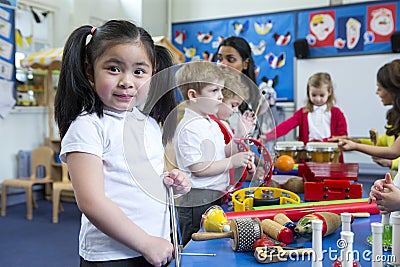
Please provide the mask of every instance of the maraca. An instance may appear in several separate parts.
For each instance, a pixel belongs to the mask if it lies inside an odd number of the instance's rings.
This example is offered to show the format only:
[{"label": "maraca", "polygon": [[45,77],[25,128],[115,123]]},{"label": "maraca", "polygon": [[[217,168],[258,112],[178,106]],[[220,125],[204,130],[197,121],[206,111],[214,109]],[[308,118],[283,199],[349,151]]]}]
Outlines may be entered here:
[{"label": "maraca", "polygon": [[305,238],[310,239],[312,236],[312,226],[311,221],[316,219],[323,221],[322,236],[326,236],[332,233],[338,229],[341,225],[341,220],[340,215],[334,213],[328,212],[317,212],[311,213],[306,215],[299,220],[294,230],[299,235]]}]

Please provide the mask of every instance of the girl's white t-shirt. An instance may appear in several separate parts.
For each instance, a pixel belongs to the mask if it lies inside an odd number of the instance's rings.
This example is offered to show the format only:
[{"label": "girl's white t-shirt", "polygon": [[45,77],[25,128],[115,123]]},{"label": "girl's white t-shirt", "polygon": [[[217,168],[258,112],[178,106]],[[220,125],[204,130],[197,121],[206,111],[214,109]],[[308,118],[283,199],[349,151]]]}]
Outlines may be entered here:
[{"label": "girl's white t-shirt", "polygon": [[[170,241],[169,212],[166,204],[167,198],[167,192],[160,176],[163,171],[163,158],[164,152],[161,139],[161,131],[154,119],[146,117],[135,108],[134,111],[118,113],[106,110],[101,118],[94,114],[81,114],[71,125],[62,141],[60,156],[63,162],[66,162],[66,154],[72,152],[81,152],[93,154],[101,158],[103,162],[104,182],[105,195],[112,200],[126,215],[129,219],[151,235],[164,238]],[[79,254],[87,261],[105,261],[130,258],[140,256],[138,252],[131,249],[109,237],[96,228],[83,213],[81,221],[81,228],[79,238]]]},{"label": "girl's white t-shirt", "polygon": [[331,122],[331,111],[326,111],[327,107],[327,105],[325,104],[321,106],[315,106],[314,104],[314,111],[308,113],[308,118],[307,116],[308,121],[309,135],[309,140],[327,138],[331,136],[331,130],[330,126]]}]

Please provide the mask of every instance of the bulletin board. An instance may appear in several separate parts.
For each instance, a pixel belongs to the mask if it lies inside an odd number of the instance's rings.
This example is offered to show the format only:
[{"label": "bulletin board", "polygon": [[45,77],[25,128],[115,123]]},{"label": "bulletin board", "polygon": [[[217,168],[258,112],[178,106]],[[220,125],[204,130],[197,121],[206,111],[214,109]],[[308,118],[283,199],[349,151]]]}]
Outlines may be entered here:
[{"label": "bulletin board", "polygon": [[285,13],[280,13],[207,21],[182,23],[172,24],[173,39],[172,43],[185,54],[186,61],[190,61],[194,59],[211,60],[216,52],[219,45],[222,40],[230,36],[237,36],[242,37],[248,41],[252,49],[252,54],[256,65],[257,83],[260,84],[262,78],[272,79],[278,76],[278,83],[274,86],[277,93],[277,101],[294,101],[293,81],[294,74],[293,65],[294,50],[293,48],[295,29],[295,14],[287,12]]},{"label": "bulletin board", "polygon": [[295,80],[297,68],[294,64],[295,60],[293,42],[298,39],[306,39],[309,46],[309,58],[330,57],[327,61],[335,60],[337,56],[346,56],[391,53],[391,47],[390,37],[396,31],[400,31],[400,3],[396,1],[376,1],[366,3],[279,13],[194,22],[172,24],[173,44],[184,53],[186,62],[195,59],[211,60],[219,45],[223,39],[233,35],[245,38],[251,45],[257,71],[257,83],[260,84],[263,77],[271,79],[277,76],[279,81],[275,88],[277,92],[277,101],[295,101]]},{"label": "bulletin board", "polygon": [[385,53],[391,51],[391,43],[390,38],[393,33],[400,29],[400,5],[398,1],[384,2],[380,1],[366,4],[361,4],[310,10],[298,12],[298,24],[297,39],[307,39],[309,47],[309,57],[337,56]]},{"label": "bulletin board", "polygon": [[15,104],[14,94],[15,82],[14,64],[15,58],[14,33],[15,29],[14,22],[14,10],[10,8],[4,6],[0,6],[0,117],[4,118],[9,112]]}]

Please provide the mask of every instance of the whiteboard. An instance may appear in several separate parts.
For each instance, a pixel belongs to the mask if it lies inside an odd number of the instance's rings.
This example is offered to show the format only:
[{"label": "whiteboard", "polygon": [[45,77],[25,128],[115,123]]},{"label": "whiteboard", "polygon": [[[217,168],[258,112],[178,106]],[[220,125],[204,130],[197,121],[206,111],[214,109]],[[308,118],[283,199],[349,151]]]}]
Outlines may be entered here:
[{"label": "whiteboard", "polygon": [[307,80],[313,74],[317,72],[328,72],[331,76],[333,83],[336,100],[336,106],[340,108],[345,115],[348,126],[348,134],[352,137],[369,137],[369,130],[374,127],[381,134],[385,131],[386,113],[391,106],[384,107],[378,95],[376,95],[376,74],[381,66],[397,58],[400,58],[400,54],[381,54],[377,55],[372,55],[354,56],[301,59],[295,59],[295,92],[294,96],[297,109],[305,105],[306,97]]}]

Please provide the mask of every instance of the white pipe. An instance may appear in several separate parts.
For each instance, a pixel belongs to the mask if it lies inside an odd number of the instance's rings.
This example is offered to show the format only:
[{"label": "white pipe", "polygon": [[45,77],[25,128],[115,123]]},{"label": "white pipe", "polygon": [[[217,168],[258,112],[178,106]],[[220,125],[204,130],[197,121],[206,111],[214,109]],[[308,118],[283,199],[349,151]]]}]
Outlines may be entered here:
[{"label": "white pipe", "polygon": [[312,220],[312,244],[313,254],[312,267],[323,267],[322,260],[323,260],[322,241],[322,226],[323,222],[320,220]]},{"label": "white pipe", "polygon": [[373,222],[375,223],[371,223],[372,241],[372,267],[381,267],[383,266],[382,259],[382,240],[383,228],[383,224],[378,222]]}]

